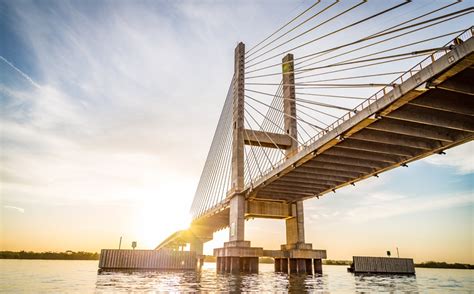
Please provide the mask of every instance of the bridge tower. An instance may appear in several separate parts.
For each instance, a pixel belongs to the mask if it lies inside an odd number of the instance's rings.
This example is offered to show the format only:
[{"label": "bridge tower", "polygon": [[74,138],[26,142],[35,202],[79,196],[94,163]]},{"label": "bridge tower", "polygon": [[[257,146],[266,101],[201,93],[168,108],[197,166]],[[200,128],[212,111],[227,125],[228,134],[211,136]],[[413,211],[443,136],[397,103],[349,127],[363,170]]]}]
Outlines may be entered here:
[{"label": "bridge tower", "polygon": [[[297,272],[312,273],[314,264],[314,272],[318,273],[322,273],[322,261],[320,257],[320,250],[312,250],[312,244],[305,243],[304,222],[304,212],[303,201],[299,200],[288,204],[289,211],[288,216],[285,220],[286,224],[286,244],[281,245],[281,253],[275,255],[275,271],[295,273]],[[292,138],[298,138],[296,115],[295,81],[294,72],[294,58],[292,54],[287,54],[282,60],[282,73],[283,95],[284,127],[287,135]],[[290,158],[298,152],[297,140],[291,140],[291,145],[287,147],[285,152],[287,157]]]},{"label": "bridge tower", "polygon": [[244,150],[245,146],[244,139],[244,85],[245,47],[244,43],[240,42],[235,49],[234,70],[233,103],[232,140],[232,160],[231,195],[229,217],[229,242],[225,243],[223,248],[218,248],[214,250],[214,255],[217,256],[217,270],[219,271],[236,273],[241,272],[258,272],[258,260],[259,256],[263,256],[263,248],[250,247],[250,241],[245,241],[245,223],[246,201],[244,193]]},{"label": "bridge tower", "polygon": [[[242,42],[235,48],[232,119],[232,170],[229,217],[229,242],[225,243],[223,248],[214,249],[214,254],[217,258],[217,270],[221,272],[258,272],[258,257],[263,256],[275,257],[275,270],[278,271],[310,273],[314,272],[321,273],[321,264],[322,250],[312,250],[312,245],[305,243],[304,232],[304,216],[302,200],[291,203],[281,203],[269,201],[246,200],[244,177],[244,164],[245,144],[254,145],[256,140],[261,147],[263,137],[270,138],[266,147],[275,148],[273,142],[282,142],[276,147],[285,149],[285,154],[289,158],[298,152],[297,141],[291,138],[298,138],[296,115],[294,66],[293,54],[287,54],[282,61],[283,106],[285,134],[257,131],[263,135],[259,138],[248,138],[244,140],[245,127],[244,122],[244,103],[245,96],[244,91],[245,75],[244,71],[245,59],[245,46]],[[281,250],[264,250],[259,247],[250,247],[250,241],[245,241],[245,219],[251,217],[258,217],[284,219],[286,223],[286,244],[281,245]],[[257,133],[253,129],[252,134]]]},{"label": "bridge tower", "polygon": [[[212,239],[214,232],[230,226],[229,241],[213,251],[217,259],[217,270],[228,272],[257,272],[259,256],[275,258],[275,271],[305,273],[322,272],[321,260],[326,258],[326,251],[312,249],[312,245],[305,242],[303,200],[320,196],[340,188],[360,181],[436,153],[443,154],[446,149],[474,140],[474,108],[473,91],[470,82],[473,76],[474,44],[471,27],[453,41],[435,52],[407,71],[388,86],[383,88],[353,109],[343,109],[351,111],[330,125],[319,129],[318,133],[303,145],[299,145],[298,129],[305,131],[296,115],[294,64],[292,55],[287,53],[282,62],[282,83],[276,92],[281,94],[265,93],[276,99],[283,98],[283,109],[273,109],[280,113],[276,125],[280,131],[260,125],[258,130],[244,128],[245,98],[256,100],[244,93],[245,45],[240,42],[235,50],[235,71],[195,196],[191,210],[194,218],[189,229],[176,232],[157,246],[157,250],[164,248],[173,249],[189,244],[199,260],[203,261],[203,243]],[[286,242],[277,250],[267,250],[250,246],[250,241],[245,241],[245,219],[262,218],[284,220],[286,225]],[[259,176],[253,177],[249,169],[249,183],[245,182],[244,173],[247,161],[245,145],[256,147],[275,148],[286,157]],[[267,111],[264,120],[270,117],[271,113]],[[222,177],[214,181],[216,174]],[[258,164],[258,158],[253,162]]]}]

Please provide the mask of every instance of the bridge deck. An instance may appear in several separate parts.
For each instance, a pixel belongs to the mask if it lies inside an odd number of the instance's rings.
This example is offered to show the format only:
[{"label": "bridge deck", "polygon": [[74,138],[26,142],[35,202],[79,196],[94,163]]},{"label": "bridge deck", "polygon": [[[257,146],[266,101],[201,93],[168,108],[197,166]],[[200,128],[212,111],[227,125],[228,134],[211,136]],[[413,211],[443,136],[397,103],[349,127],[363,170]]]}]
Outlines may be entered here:
[{"label": "bridge deck", "polygon": [[[391,169],[442,151],[474,139],[474,107],[472,78],[474,73],[474,41],[472,37],[432,63],[418,71],[393,89],[306,147],[255,182],[252,188],[247,186],[246,193],[248,200],[294,201],[317,197],[344,186],[349,185]],[[222,203],[194,221],[193,227],[205,226],[215,231],[228,226],[228,198]]]},{"label": "bridge deck", "polygon": [[473,139],[474,125],[474,104],[472,86],[474,52],[473,51],[474,41],[472,37],[455,52],[449,53],[417,73],[380,99],[358,113],[351,119],[345,122],[296,156],[294,160],[289,160],[283,165],[258,181],[254,190],[248,192],[249,197],[289,201],[300,200],[324,194],[333,190],[388,170],[466,142]]}]

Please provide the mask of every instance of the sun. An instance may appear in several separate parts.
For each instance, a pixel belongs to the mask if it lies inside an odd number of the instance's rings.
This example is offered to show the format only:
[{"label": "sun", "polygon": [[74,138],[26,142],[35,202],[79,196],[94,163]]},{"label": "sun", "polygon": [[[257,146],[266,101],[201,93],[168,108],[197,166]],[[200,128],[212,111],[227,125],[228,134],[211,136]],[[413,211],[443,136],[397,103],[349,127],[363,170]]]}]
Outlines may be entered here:
[{"label": "sun", "polygon": [[[189,208],[183,198],[177,195],[165,198],[156,196],[157,192],[156,191],[146,193],[146,196],[139,206],[137,210],[136,220],[134,228],[136,238],[141,249],[153,249],[162,241],[177,230],[188,229],[191,222],[191,216],[189,213]],[[159,195],[172,195],[171,190],[164,192],[162,187]]]}]

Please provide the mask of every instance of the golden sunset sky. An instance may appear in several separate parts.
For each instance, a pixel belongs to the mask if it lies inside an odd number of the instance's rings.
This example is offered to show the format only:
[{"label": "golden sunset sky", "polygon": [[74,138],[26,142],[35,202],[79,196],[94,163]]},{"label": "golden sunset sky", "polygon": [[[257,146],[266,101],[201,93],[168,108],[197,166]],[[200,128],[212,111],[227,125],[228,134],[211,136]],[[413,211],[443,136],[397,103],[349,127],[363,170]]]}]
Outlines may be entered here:
[{"label": "golden sunset sky", "polygon": [[[212,1],[157,1],[143,2],[121,1],[51,1],[48,6],[32,1],[0,1],[0,250],[65,251],[98,251],[102,248],[116,248],[121,235],[125,249],[135,240],[140,248],[153,248],[170,234],[189,225],[189,210],[233,72],[234,48],[239,40],[253,45],[287,20],[310,5],[311,1]],[[474,264],[473,229],[474,144],[469,143],[446,151],[446,155],[436,155],[346,188],[318,199],[305,200],[306,240],[316,248],[327,249],[329,259],[350,259],[354,255],[384,255],[387,250],[394,252],[399,248],[401,256],[412,257],[418,262],[431,260]],[[285,241],[284,221],[259,219],[246,222],[246,238],[254,245],[276,250]],[[374,21],[373,26],[386,22],[397,22],[397,16],[431,10],[440,5],[437,1],[415,1],[386,19]],[[454,20],[441,28],[443,32],[465,29],[472,25],[472,15]],[[205,245],[206,253],[211,254],[213,247],[219,247],[227,240],[228,230],[215,233],[215,239]],[[401,1],[373,1],[367,9],[374,10]],[[452,11],[473,5],[470,0],[453,6]]]}]

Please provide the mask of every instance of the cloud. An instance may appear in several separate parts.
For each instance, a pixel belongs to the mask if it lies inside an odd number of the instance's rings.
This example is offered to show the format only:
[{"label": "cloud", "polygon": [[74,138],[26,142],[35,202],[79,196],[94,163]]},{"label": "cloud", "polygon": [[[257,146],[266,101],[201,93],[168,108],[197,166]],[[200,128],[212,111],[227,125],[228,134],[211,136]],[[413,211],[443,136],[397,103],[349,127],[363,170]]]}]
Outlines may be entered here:
[{"label": "cloud", "polygon": [[441,156],[432,156],[427,158],[426,161],[431,164],[441,166],[447,166],[455,168],[459,174],[469,174],[474,172],[474,142],[469,142],[464,144],[445,151],[447,155]]},{"label": "cloud", "polygon": [[40,85],[39,85],[29,76],[19,69],[9,61],[2,56],[0,54],[0,60],[1,60],[7,64],[16,71],[29,82],[34,86],[38,88],[40,88]]},{"label": "cloud", "polygon": [[[27,48],[22,48],[32,62],[23,62],[21,54],[11,56],[3,55],[0,65],[9,78],[0,82],[1,115],[0,120],[1,143],[0,190],[3,200],[26,205],[33,203],[47,203],[52,206],[115,203],[149,203],[166,196],[167,208],[175,204],[186,210],[190,206],[232,75],[234,47],[242,32],[251,31],[257,34],[245,38],[261,38],[260,33],[247,29],[253,25],[244,21],[238,25],[229,21],[237,14],[250,16],[261,15],[265,9],[262,4],[222,5],[189,2],[121,3],[110,4],[105,2],[90,4],[71,1],[57,1],[48,6],[27,2],[8,2],[12,23],[8,24]],[[272,21],[258,20],[264,32],[275,25]],[[19,65],[32,64],[34,68],[19,67]]]},{"label": "cloud", "polygon": [[411,197],[399,195],[386,195],[380,194],[374,197],[369,195],[370,200],[365,202],[364,205],[359,205],[351,209],[347,210],[344,217],[346,221],[364,222],[379,219],[388,218],[400,215],[409,214],[425,211],[429,211],[441,209],[447,209],[461,206],[474,204],[474,199],[471,194],[466,194],[444,195],[435,197],[431,197],[428,202],[425,198],[419,197]]},{"label": "cloud", "polygon": [[[2,165],[0,172],[10,198],[18,193],[30,199],[51,195],[58,198],[66,190],[75,197],[61,196],[71,201],[80,201],[84,198],[94,200],[99,195],[124,195],[123,191],[136,191],[136,185],[150,174],[156,174],[156,185],[166,185],[163,175],[179,173],[197,183],[232,74],[233,64],[233,48],[238,40],[248,40],[250,45],[275,28],[275,19],[260,16],[294,9],[294,3],[283,3],[291,9],[253,2],[225,5],[213,3],[179,2],[133,3],[96,3],[92,8],[88,2],[58,1],[47,7],[31,2],[12,2],[9,7],[15,21],[11,25],[29,48],[25,49],[34,59],[35,70],[20,70],[11,59],[1,58],[20,78],[38,86],[31,90],[15,88],[12,84],[0,85],[0,93],[12,99],[2,104]],[[249,21],[232,22],[244,14]],[[40,77],[30,76],[24,72],[36,72]],[[145,186],[142,190],[150,190],[153,186]],[[255,30],[254,24],[259,23],[259,29]],[[30,188],[33,183],[37,190]]]},{"label": "cloud", "polygon": [[22,213],[26,212],[24,211],[26,210],[20,207],[11,206],[7,205],[4,205],[3,208],[16,211]]},{"label": "cloud", "polygon": [[429,199],[425,197],[412,195],[403,195],[396,192],[384,190],[378,191],[364,189],[350,194],[352,199],[356,197],[357,201],[348,202],[347,197],[342,196],[341,203],[325,203],[318,205],[311,205],[306,207],[307,214],[305,215],[311,220],[337,222],[346,222],[350,223],[357,222],[367,222],[372,220],[389,218],[407,214],[412,214],[424,211],[442,210],[474,204],[474,197],[469,191],[449,194],[437,195],[431,195]]},{"label": "cloud", "polygon": [[[421,169],[406,171],[392,171],[381,174],[379,178],[369,178],[353,186],[347,186],[334,193],[328,193],[320,199],[312,199],[305,202],[305,217],[310,221],[332,223],[368,222],[373,220],[396,217],[402,215],[415,214],[419,212],[440,210],[447,211],[451,208],[473,205],[474,199],[470,185],[466,187],[457,183],[430,183],[439,179],[440,173],[446,178],[456,178],[461,176],[449,174],[446,170],[439,173],[427,173],[423,175],[419,174]],[[415,180],[411,180],[412,176],[431,184],[428,186],[423,186]],[[442,157],[451,163],[449,156],[453,154],[448,150],[447,155],[433,157]],[[427,168],[425,164],[419,167]],[[457,151],[454,155],[460,150],[455,149],[451,151]]]},{"label": "cloud", "polygon": [[[49,200],[53,203],[80,203],[85,200],[97,203],[106,200],[152,198],[161,193],[168,194],[174,183],[180,182],[188,185],[174,185],[176,195],[186,194],[185,200],[192,197],[231,76],[233,60],[231,35],[222,33],[221,23],[226,19],[220,12],[213,16],[214,22],[206,22],[207,15],[189,15],[193,8],[188,5],[129,5],[124,2],[118,5],[99,4],[94,13],[89,13],[91,8],[79,3],[61,1],[48,8],[30,3],[13,3],[10,11],[15,14],[16,23],[11,24],[30,47],[29,52],[36,57],[34,72],[40,73],[39,83],[3,56],[0,61],[11,69],[11,79],[26,80],[35,87],[30,89],[11,83],[0,84],[0,93],[8,99],[2,100],[1,139],[2,148],[0,173],[2,197],[7,200],[18,199],[22,202],[33,202]],[[182,38],[178,31],[186,31],[186,38]],[[208,66],[212,62],[223,66]],[[177,23],[175,15],[183,19]],[[194,152],[188,152],[191,145]]]}]

